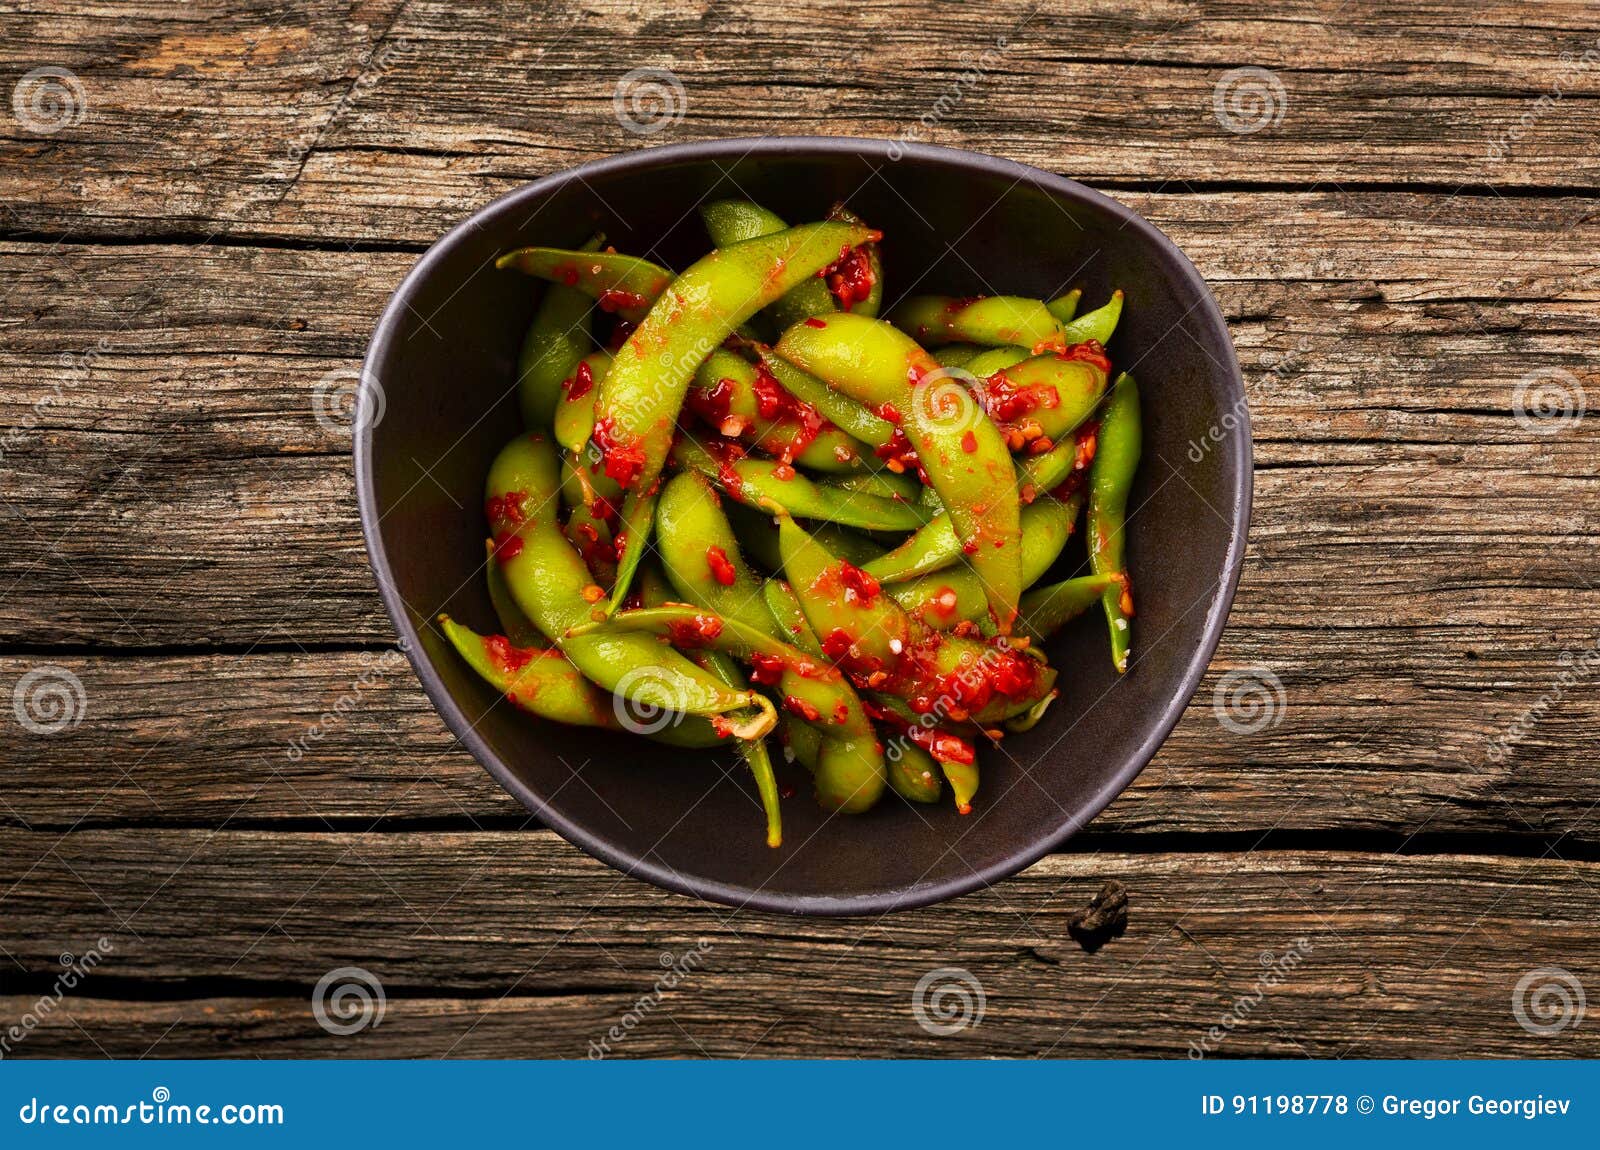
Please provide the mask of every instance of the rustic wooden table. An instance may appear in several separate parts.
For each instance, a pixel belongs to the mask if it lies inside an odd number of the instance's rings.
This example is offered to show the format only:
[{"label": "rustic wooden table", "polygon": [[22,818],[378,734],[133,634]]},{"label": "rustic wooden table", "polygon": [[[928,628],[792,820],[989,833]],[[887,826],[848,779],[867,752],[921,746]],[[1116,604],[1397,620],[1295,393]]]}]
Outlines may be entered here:
[{"label": "rustic wooden table", "polygon": [[[1043,4],[567,2],[542,5],[434,0],[73,4],[0,4],[0,74],[14,98],[0,119],[0,476],[0,748],[0,1037],[7,1055],[581,1056],[617,1026],[614,1054],[639,1055],[1596,1055],[1600,1028],[1582,1020],[1582,988],[1600,995],[1596,531],[1596,347],[1600,318],[1600,21],[1592,4],[1341,0],[1272,5],[1145,0]],[[778,132],[900,137],[974,148],[1067,174],[1114,194],[1174,236],[1210,281],[1233,328],[1255,422],[1256,512],[1242,588],[1210,677],[1150,769],[1068,849],[987,893],[875,921],[805,921],[707,906],[621,877],[538,827],[451,738],[391,645],[357,525],[347,423],[319,402],[331,374],[352,371],[386,295],[434,237],[502,191],[583,160],[669,141]],[[1070,938],[1066,921],[1111,877],[1131,892],[1128,933],[1091,955]],[[382,982],[384,1011],[318,1023],[313,988],[353,966]],[[967,1017],[921,1025],[912,1000],[919,978],[951,966],[969,972]],[[1215,686],[1236,670],[1264,687],[1265,712],[1214,707]],[[657,993],[667,963],[694,951],[694,969]]]}]

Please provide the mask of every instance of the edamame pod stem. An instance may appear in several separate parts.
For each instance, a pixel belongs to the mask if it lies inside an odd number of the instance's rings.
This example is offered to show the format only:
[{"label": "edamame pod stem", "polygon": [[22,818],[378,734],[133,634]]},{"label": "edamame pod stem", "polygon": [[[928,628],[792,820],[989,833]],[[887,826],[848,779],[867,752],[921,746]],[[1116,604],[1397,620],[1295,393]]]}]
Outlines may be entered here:
[{"label": "edamame pod stem", "polygon": [[1065,624],[1085,611],[1109,591],[1121,592],[1122,581],[1118,573],[1077,577],[1030,590],[1023,595],[1019,617],[1019,632],[1038,643],[1050,638]]},{"label": "edamame pod stem", "polygon": [[506,583],[503,572],[495,559],[493,539],[485,540],[486,557],[485,572],[491,604],[501,627],[502,633],[513,647],[541,649],[548,645],[548,640],[516,604]]},{"label": "edamame pod stem", "polygon": [[896,306],[888,317],[891,323],[921,344],[958,342],[992,346],[1019,345],[1031,349],[1047,346],[1062,347],[1062,324],[1042,301],[1022,297],[996,296],[963,299],[936,295],[911,296]]},{"label": "edamame pod stem", "polygon": [[[750,201],[725,200],[706,205],[699,212],[714,246],[720,248],[786,230],[789,225],[778,215]],[[812,315],[826,315],[839,309],[824,280],[813,277],[803,281],[764,310],[779,330]]]},{"label": "edamame pod stem", "polygon": [[785,464],[798,464],[817,471],[848,472],[862,469],[872,450],[829,423],[816,409],[789,394],[764,365],[752,364],[734,352],[718,348],[699,366],[685,404],[719,435],[748,442]]},{"label": "edamame pod stem", "polygon": [[667,287],[619,351],[606,378],[597,390],[594,441],[600,452],[604,471],[628,492],[622,511],[623,550],[610,606],[612,612],[625,600],[635,571],[648,543],[651,513],[644,505],[667,459],[683,397],[699,363],[755,313],[853,247],[878,236],[867,229],[843,224],[824,223],[804,225],[713,251],[692,266]]},{"label": "edamame pod stem", "polygon": [[686,433],[673,449],[673,457],[679,465],[713,479],[726,494],[744,504],[766,510],[780,508],[793,515],[873,531],[915,531],[926,519],[924,511],[914,504],[822,486],[795,472],[771,461],[736,455],[739,447],[726,441],[705,443]]},{"label": "edamame pod stem", "polygon": [[[591,347],[591,297],[561,283],[553,283],[546,290],[520,348],[518,359],[518,381],[519,403],[526,429],[534,432],[548,428],[559,397],[561,382],[570,376],[580,359]],[[603,236],[596,236],[584,245],[580,253],[594,253],[603,242]]]},{"label": "edamame pod stem", "polygon": [[630,634],[564,638],[571,628],[586,622],[604,593],[593,583],[582,558],[563,535],[559,520],[557,456],[550,440],[541,434],[528,434],[511,441],[496,457],[488,477],[486,512],[494,534],[495,554],[515,601],[533,623],[553,639],[575,666],[593,681],[644,708],[683,714],[720,715],[756,707],[758,716],[744,723],[724,719],[728,733],[741,737],[759,737],[771,729],[776,717],[770,702],[756,691],[734,691],[686,658],[648,638]]},{"label": "edamame pod stem", "polygon": [[496,268],[510,268],[563,285],[595,300],[603,311],[612,312],[632,322],[639,322],[674,277],[670,271],[642,258],[613,252],[579,251],[540,247],[529,247],[506,253],[497,259]]},{"label": "edamame pod stem", "polygon": [[[740,740],[738,747],[740,755],[750,770],[755,782],[766,820],[766,843],[769,848],[779,848],[782,843],[782,825],[778,786],[769,750],[764,738]],[[738,689],[748,688],[748,682],[731,656],[719,651],[705,650],[697,653],[697,661],[729,686]]]},{"label": "edamame pod stem", "polygon": [[821,638],[824,655],[837,663],[856,684],[903,697],[918,714],[936,712],[964,721],[995,722],[1028,709],[1052,691],[1055,671],[1002,636],[991,644],[935,631],[912,618],[868,574],[831,554],[788,516],[780,516],[780,545],[786,575],[809,623]]},{"label": "edamame pod stem", "polygon": [[1064,325],[1070,322],[1076,314],[1082,294],[1081,289],[1073,289],[1068,292],[1047,302],[1046,306],[1054,317]]},{"label": "edamame pod stem", "polygon": [[1113,292],[1110,300],[1099,308],[1084,314],[1064,325],[1062,337],[1068,346],[1092,340],[1104,345],[1111,339],[1121,314],[1124,300],[1123,292],[1119,289]]},{"label": "edamame pod stem", "polygon": [[894,438],[895,426],[854,400],[834,390],[822,381],[789,363],[771,349],[758,344],[757,353],[763,363],[789,392],[818,410],[833,423],[858,440],[876,449],[889,445]]},{"label": "edamame pod stem", "polygon": [[[916,619],[937,630],[951,630],[964,621],[979,622],[987,619],[987,602],[981,582],[975,572],[963,566],[945,569],[904,582],[885,584],[885,590]],[[1030,586],[1045,574],[1061,553],[1072,532],[1079,504],[1071,507],[1051,499],[1038,502],[1023,510],[1022,565],[1024,587]],[[1026,604],[1029,598],[1025,592],[1021,603]]]},{"label": "edamame pod stem", "polygon": [[[946,517],[938,516],[899,547],[862,565],[866,572],[884,584],[898,584],[917,577],[940,573],[960,562],[963,556],[961,545]],[[1022,580],[1025,586],[1038,579],[1060,553],[1072,532],[1081,501],[1064,504],[1053,499],[1041,499],[1027,506],[1021,512],[1022,547],[1021,552]]]},{"label": "edamame pod stem", "polygon": [[1137,387],[1133,377],[1123,373],[1114,384],[1100,422],[1097,451],[1089,470],[1088,489],[1087,538],[1091,571],[1097,575],[1120,575],[1120,586],[1102,592],[1102,602],[1108,622],[1113,662],[1118,673],[1126,672],[1131,641],[1130,619],[1134,612],[1132,595],[1125,562],[1125,521],[1128,496],[1141,452],[1141,415]]},{"label": "edamame pod stem", "polygon": [[593,426],[594,390],[596,385],[603,380],[612,362],[613,356],[603,349],[586,354],[575,366],[573,371],[562,383],[552,422],[556,442],[566,451],[581,452],[587,443]]},{"label": "edamame pod stem", "polygon": [[967,390],[954,381],[911,338],[884,322],[841,313],[817,327],[816,320],[789,328],[776,346],[781,356],[894,421],[900,418],[908,449],[898,454],[903,462],[914,452],[917,465],[937,491],[970,564],[983,580],[991,611],[1002,634],[1009,631],[1020,595],[1020,502],[1016,475],[1003,434],[983,413]]}]

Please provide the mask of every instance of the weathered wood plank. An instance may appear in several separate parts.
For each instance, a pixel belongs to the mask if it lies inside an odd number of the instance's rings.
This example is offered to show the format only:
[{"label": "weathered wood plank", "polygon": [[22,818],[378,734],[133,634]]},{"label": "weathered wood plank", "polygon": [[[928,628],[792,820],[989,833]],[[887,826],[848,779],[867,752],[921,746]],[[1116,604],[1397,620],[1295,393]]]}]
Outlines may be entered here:
[{"label": "weathered wood plank", "polygon": [[[1592,844],[1600,835],[1593,814],[1600,778],[1586,747],[1600,716],[1600,699],[1581,682],[1555,693],[1565,667],[1548,653],[1508,639],[1475,660],[1465,656],[1458,633],[1443,631],[1372,631],[1363,665],[1351,666],[1344,634],[1249,631],[1235,637],[1149,769],[1091,827],[1092,832],[1252,833],[1336,830],[1442,834],[1508,833]],[[450,736],[397,652],[115,658],[63,655],[0,658],[0,688],[8,689],[42,664],[70,672],[82,688],[81,722],[54,734],[32,734],[12,723],[0,727],[0,752],[8,766],[0,824],[45,830],[138,823],[213,827],[289,819],[314,829],[363,828],[383,820],[523,820],[527,815]],[[1214,693],[1223,675],[1265,666],[1283,683],[1268,725],[1254,733],[1220,724]],[[1549,712],[1499,753],[1494,742],[1543,697]],[[1435,666],[1418,663],[1417,648],[1435,651]]]},{"label": "weathered wood plank", "polygon": [[[76,116],[43,112],[46,134],[8,117],[0,126],[8,162],[0,174],[6,228],[143,235],[184,233],[425,242],[483,201],[529,178],[645,143],[706,137],[814,133],[916,138],[1001,154],[1087,179],[1182,183],[1238,181],[1315,185],[1387,182],[1593,188],[1600,180],[1592,140],[1600,121],[1600,77],[1580,59],[1596,43],[1592,14],[1580,0],[1541,3],[1537,20],[1460,3],[1346,5],[1322,0],[1264,12],[1258,5],[1140,0],[1136,3],[955,5],[834,0],[800,9],[779,4],[567,3],[547,5],[323,1],[270,17],[246,4],[214,2],[180,10],[161,5],[0,15],[0,58],[16,76],[47,62],[77,76]],[[613,100],[634,67],[669,68],[677,78],[666,129],[644,137],[624,128]],[[1228,131],[1216,109],[1219,81],[1240,65],[1269,68],[1280,86],[1261,88],[1267,107],[1238,107],[1234,123],[1267,125],[1247,135]]]},{"label": "weathered wood plank", "polygon": [[[1303,624],[1304,589],[1316,586],[1327,626],[1577,627],[1592,604],[1593,532],[1585,523],[1600,455],[1592,423],[1530,425],[1513,417],[1519,385],[1534,370],[1551,372],[1577,401],[1595,380],[1583,357],[1597,334],[1596,226],[1586,201],[1457,202],[1446,209],[1426,195],[1131,196],[1187,248],[1217,288],[1247,372],[1261,468],[1253,540],[1256,557],[1236,619],[1271,627]],[[0,359],[0,425],[13,429],[3,448],[11,476],[0,539],[0,641],[128,644],[383,641],[390,636],[363,562],[341,423],[318,417],[317,394],[349,378],[370,324],[410,255],[148,246],[97,248],[16,244],[0,249],[17,306]]]},{"label": "weathered wood plank", "polygon": [[[61,838],[0,831],[6,881],[3,946],[38,989],[0,1001],[9,1013],[50,989],[62,950],[84,955],[104,935],[110,947],[82,994],[69,997],[23,1048],[30,1053],[94,1052],[69,1019],[113,1053],[139,1053],[176,1021],[157,1053],[581,1055],[661,978],[667,960],[697,950],[702,958],[613,1050],[620,1055],[1183,1054],[1242,999],[1267,991],[1220,1044],[1220,1052],[1330,1055],[1594,1055],[1593,1028],[1577,1026],[1542,1039],[1521,1028],[1511,1010],[1515,986],[1531,970],[1558,965],[1592,987],[1600,969],[1592,923],[1600,904],[1600,865],[1548,859],[1310,854],[1056,855],[1000,888],[877,923],[796,921],[705,906],[624,879],[542,833],[372,836],[178,832],[88,832]],[[384,1023],[342,1043],[321,1035],[308,1017],[310,989],[329,969],[358,965],[377,977],[391,1001]],[[915,983],[932,969],[963,966],[984,988],[984,1020],[948,1039],[921,1030],[911,1008]],[[94,977],[128,988],[142,980],[261,980],[304,990],[141,1005],[98,1001]],[[1091,957],[1068,938],[1065,920],[1111,876],[1132,892],[1128,933]],[[1263,956],[1297,955],[1278,985],[1263,987]]]}]

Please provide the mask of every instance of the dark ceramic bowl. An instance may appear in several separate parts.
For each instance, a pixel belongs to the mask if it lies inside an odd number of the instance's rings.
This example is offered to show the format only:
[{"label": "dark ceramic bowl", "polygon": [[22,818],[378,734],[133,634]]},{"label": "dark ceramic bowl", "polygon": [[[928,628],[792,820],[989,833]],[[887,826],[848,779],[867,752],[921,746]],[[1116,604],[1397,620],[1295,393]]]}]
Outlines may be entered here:
[{"label": "dark ceramic bowl", "polygon": [[[807,914],[869,914],[935,902],[1002,880],[1057,847],[1107,805],[1150,760],[1195,691],[1223,629],[1244,553],[1251,489],[1251,450],[1239,368],[1220,311],[1195,268],[1165,236],[1122,204],[1067,179],[987,155],[841,137],[702,142],[637,151],[541,179],[488,205],[431,247],[393,295],[369,347],[354,451],[362,524],[382,595],[424,687],[452,730],[506,788],[563,837],[621,870],[665,887],[732,905]],[[791,220],[815,219],[841,198],[885,234],[887,304],[908,291],[971,295],[995,292],[1043,297],[1080,285],[1090,307],[1120,286],[1128,302],[1109,352],[1140,380],[1145,418],[1144,458],[1130,508],[1129,557],[1138,595],[1133,667],[1121,680],[1112,672],[1100,613],[1079,619],[1048,650],[1062,674],[1063,693],[1038,727],[982,754],[983,782],[973,814],[961,818],[950,804],[913,808],[890,793],[866,816],[826,818],[792,767],[782,849],[765,847],[753,789],[742,768],[704,753],[674,752],[630,735],[560,727],[514,711],[455,657],[430,622],[441,610],[484,632],[497,629],[481,573],[486,526],[480,496],[489,460],[520,427],[513,387],[515,355],[538,296],[528,279],[492,268],[495,254],[527,244],[575,246],[599,228],[619,248],[683,269],[708,247],[694,206],[705,199],[748,195]],[[1063,558],[1063,577],[1082,558]]]}]

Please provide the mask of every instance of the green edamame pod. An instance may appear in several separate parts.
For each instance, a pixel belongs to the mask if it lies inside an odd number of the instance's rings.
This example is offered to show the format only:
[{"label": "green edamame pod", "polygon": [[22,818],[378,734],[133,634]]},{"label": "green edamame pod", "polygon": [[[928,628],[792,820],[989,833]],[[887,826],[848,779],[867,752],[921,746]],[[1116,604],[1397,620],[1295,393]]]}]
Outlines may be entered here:
[{"label": "green edamame pod", "polygon": [[698,368],[685,405],[720,435],[752,444],[782,462],[796,464],[821,472],[850,472],[862,469],[872,450],[830,423],[815,409],[789,394],[764,366],[751,363],[732,351],[717,349]]},{"label": "green edamame pod", "polygon": [[[519,649],[502,636],[481,636],[441,614],[438,625],[461,656],[482,678],[521,710],[557,722],[608,729],[621,729],[620,715],[625,714],[614,697],[599,690],[556,649]],[[681,723],[642,733],[654,741],[681,748],[706,749],[723,745],[726,741],[703,716],[686,716]]]},{"label": "green edamame pod", "polygon": [[819,480],[822,485],[849,492],[858,492],[881,498],[891,499],[913,504],[922,501],[924,493],[932,489],[922,487],[911,475],[884,470],[876,470],[826,476]]},{"label": "green edamame pod", "polygon": [[[560,393],[561,382],[569,377],[582,357],[591,348],[592,298],[558,281],[547,288],[521,346],[518,358],[518,381],[519,403],[525,426],[530,432],[549,428]],[[603,236],[596,236],[584,245],[580,253],[595,252],[603,242]]]},{"label": "green edamame pod", "polygon": [[780,741],[784,749],[786,759],[799,762],[810,772],[814,774],[819,762],[823,738],[816,728],[792,715],[780,715],[779,728]]},{"label": "green edamame pod", "polygon": [[788,516],[780,516],[780,542],[785,574],[810,626],[822,637],[823,649],[857,684],[907,699],[913,708],[939,709],[960,719],[970,717],[979,722],[998,721],[1029,709],[1053,690],[1055,670],[1001,638],[989,643],[936,631],[915,620],[866,573],[834,556]]},{"label": "green edamame pod", "polygon": [[[843,309],[868,318],[877,318],[881,307],[884,287],[882,258],[879,243],[873,242],[861,246],[824,275],[831,293]],[[865,221],[841,203],[835,205],[827,217],[832,220],[865,226]]]},{"label": "green edamame pod", "polygon": [[713,251],[693,265],[666,288],[618,352],[609,373],[597,390],[594,439],[605,471],[628,492],[621,512],[623,549],[608,611],[615,611],[627,596],[633,576],[648,544],[653,509],[644,505],[668,457],[685,393],[700,362],[756,312],[837,259],[839,254],[879,235],[866,229],[842,224],[823,223],[804,225]]},{"label": "green edamame pod", "polygon": [[1042,642],[1050,638],[1068,622],[1082,613],[1111,591],[1122,592],[1122,579],[1116,574],[1077,577],[1030,590],[1023,596],[1018,625],[1020,633],[1037,642]]},{"label": "green edamame pod", "polygon": [[1030,358],[1031,354],[1029,349],[1016,346],[1003,346],[984,350],[963,366],[970,375],[980,380]]},{"label": "green edamame pod", "polygon": [[510,268],[568,287],[596,301],[603,311],[613,312],[632,322],[642,319],[652,304],[673,280],[672,272],[647,260],[614,252],[530,247],[506,253],[497,259],[496,268]]},{"label": "green edamame pod", "polygon": [[672,450],[674,460],[682,467],[696,471],[715,481],[720,489],[736,501],[767,510],[782,508],[790,514],[810,519],[818,519],[864,530],[894,532],[916,530],[927,518],[920,506],[826,487],[771,461],[749,457],[723,461],[704,443],[686,432]]},{"label": "green edamame pod", "polygon": [[[903,582],[885,584],[884,589],[914,617],[936,630],[949,630],[963,621],[980,622],[987,618],[987,602],[982,585],[975,572],[964,566],[953,566]],[[1071,506],[1047,498],[1023,510],[1022,566],[1024,587],[1030,586],[1044,574],[1060,555],[1073,530],[1079,504]]]},{"label": "green edamame pod", "polygon": [[934,759],[914,743],[897,741],[887,754],[889,785],[897,794],[911,802],[930,804],[938,801],[942,791],[942,774]]},{"label": "green edamame pod", "polygon": [[463,660],[503,697],[523,711],[558,722],[573,725],[614,729],[620,726],[612,706],[610,696],[593,685],[566,657],[556,650],[518,647],[505,636],[483,636],[441,613],[436,623]]},{"label": "green edamame pod", "polygon": [[853,399],[834,390],[821,380],[793,365],[769,348],[758,347],[757,352],[761,360],[789,393],[818,410],[833,423],[856,439],[874,448],[886,447],[893,440],[895,429],[892,424]]},{"label": "green edamame pod", "polygon": [[930,353],[941,366],[950,367],[964,367],[975,358],[984,352],[984,348],[970,344],[949,344],[930,349]]},{"label": "green edamame pod", "polygon": [[1026,426],[1029,430],[1022,440],[1034,445],[1041,436],[1053,443],[1074,431],[1091,414],[1106,391],[1110,363],[1093,348],[1076,348],[1064,353],[1047,352],[990,373],[981,385],[988,413],[1014,427]]},{"label": "green edamame pod", "polygon": [[656,543],[668,581],[683,600],[771,634],[774,630],[761,598],[762,582],[745,564],[739,543],[718,495],[705,478],[694,471],[679,472],[664,484],[658,500]]},{"label": "green edamame pod", "polygon": [[501,451],[491,467],[486,489],[486,511],[494,534],[495,553],[516,603],[590,680],[653,713],[721,715],[757,708],[758,717],[748,722],[726,721],[726,730],[739,737],[758,737],[770,730],[777,718],[770,702],[757,692],[733,690],[681,655],[645,636],[604,634],[572,639],[567,632],[586,623],[604,593],[594,584],[581,556],[563,535],[559,520],[557,455],[550,440],[540,433],[518,436]]},{"label": "green edamame pod", "polygon": [[866,810],[877,800],[887,782],[883,756],[859,699],[844,676],[825,662],[758,629],[701,607],[668,605],[663,607],[621,611],[600,622],[574,629],[576,637],[605,632],[643,632],[730,653],[751,664],[759,681],[769,681],[781,675],[784,709],[818,728],[823,735],[814,781],[819,803],[849,814]]},{"label": "green edamame pod", "polygon": [[[941,515],[915,533],[896,549],[862,564],[864,570],[882,583],[893,584],[939,572],[961,562],[963,555],[962,547],[947,519]],[[1060,554],[1072,532],[1081,501],[1064,503],[1051,498],[1037,500],[1022,509],[1020,520],[1022,533],[1021,556],[1022,577],[1024,586],[1037,579]],[[1030,569],[1034,572],[1031,578],[1026,575]]]},{"label": "green edamame pod", "polygon": [[888,318],[899,329],[921,344],[958,342],[992,346],[1020,345],[1029,349],[1045,346],[1062,346],[1062,325],[1042,301],[1022,297],[996,296],[967,299],[933,295],[910,296],[895,307]]},{"label": "green edamame pod", "polygon": [[878,408],[887,418],[899,417],[907,445],[938,494],[969,561],[981,577],[999,630],[1009,632],[1020,596],[1020,495],[1007,441],[966,390],[948,376],[914,341],[887,323],[846,314],[793,326],[781,336],[776,349],[784,358],[861,402]]},{"label": "green edamame pod", "polygon": [[1047,302],[1046,306],[1054,317],[1064,325],[1070,322],[1076,314],[1082,294],[1081,289],[1073,289],[1068,292]]},{"label": "green edamame pod", "polygon": [[1097,451],[1089,470],[1088,489],[1087,537],[1091,571],[1097,575],[1120,575],[1120,586],[1102,593],[1102,602],[1107,617],[1114,665],[1119,674],[1126,671],[1131,643],[1130,620],[1134,612],[1131,585],[1124,560],[1126,503],[1141,453],[1141,415],[1137,387],[1133,377],[1123,373],[1113,386],[1099,426]]},{"label": "green edamame pod", "polygon": [[597,350],[586,355],[576,364],[573,371],[562,383],[552,422],[556,442],[566,451],[581,452],[587,443],[593,427],[594,386],[603,379],[612,362],[612,354],[603,350]]},{"label": "green edamame pod", "polygon": [[[789,225],[774,213],[749,201],[724,200],[705,205],[700,210],[701,218],[714,245],[719,248],[787,230]],[[779,330],[810,316],[827,314],[838,310],[836,303],[823,280],[813,277],[800,283],[764,310]]]},{"label": "green edamame pod", "polygon": [[1092,340],[1104,345],[1111,339],[1121,314],[1124,300],[1123,292],[1119,289],[1113,292],[1110,300],[1099,308],[1084,314],[1064,325],[1062,337],[1068,346]]},{"label": "green edamame pod", "polygon": [[486,555],[485,574],[492,607],[500,624],[502,633],[514,648],[545,648],[549,641],[516,604],[499,566],[494,560],[494,540],[485,540]]}]

